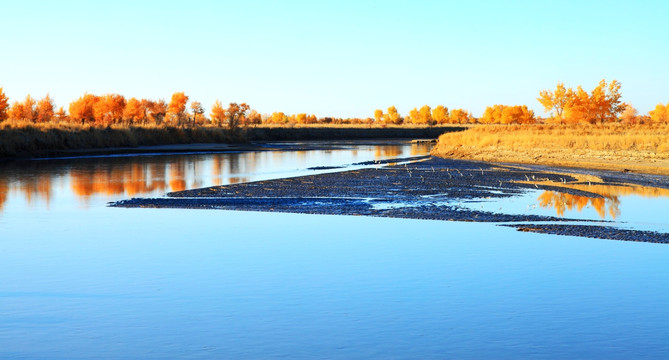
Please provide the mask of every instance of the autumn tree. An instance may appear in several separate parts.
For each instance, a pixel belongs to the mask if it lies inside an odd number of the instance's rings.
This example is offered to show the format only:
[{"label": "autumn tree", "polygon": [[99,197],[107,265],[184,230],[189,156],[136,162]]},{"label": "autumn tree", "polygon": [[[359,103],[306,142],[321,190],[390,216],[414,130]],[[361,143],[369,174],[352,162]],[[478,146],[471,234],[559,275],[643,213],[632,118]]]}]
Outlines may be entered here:
[{"label": "autumn tree", "polygon": [[385,115],[384,122],[387,124],[401,124],[403,120],[397,110],[395,106],[391,106],[387,109],[387,113]]},{"label": "autumn tree", "polygon": [[229,129],[233,130],[238,128],[240,123],[243,122],[250,107],[245,103],[238,104],[236,103],[230,103],[228,108],[225,112],[227,123]]},{"label": "autumn tree", "polygon": [[204,109],[201,103],[197,101],[192,101],[190,107],[193,113],[193,124],[198,123],[198,116],[200,116],[204,113]]},{"label": "autumn tree", "polygon": [[426,105],[425,105],[420,108],[419,113],[419,123],[422,124],[430,124],[430,126],[433,122],[432,114],[432,110],[430,106]]},{"label": "autumn tree", "polygon": [[501,117],[501,113],[503,109],[498,109],[503,105],[495,105],[491,106],[487,106],[482,115],[479,119],[479,122],[485,124],[493,124],[498,122]]},{"label": "autumn tree", "polygon": [[404,120],[405,123],[418,123],[419,121],[419,115],[420,117],[419,110],[416,108],[412,108],[407,115]]},{"label": "autumn tree", "polygon": [[625,123],[626,124],[636,124],[639,122],[638,113],[637,109],[636,109],[630,104],[625,104],[625,109],[620,115],[621,122]]},{"label": "autumn tree", "polygon": [[122,121],[124,111],[126,106],[126,101],[124,96],[117,94],[105,94],[105,95],[98,97],[93,106],[93,110],[96,123],[101,124],[108,125]]},{"label": "autumn tree", "polygon": [[0,87],[0,123],[8,118],[9,103],[9,99],[5,94],[2,87]]},{"label": "autumn tree", "polygon": [[559,83],[555,92],[551,92],[546,90],[540,92],[539,102],[543,105],[546,111],[554,110],[553,118],[555,122],[568,123],[598,123],[611,122],[617,120],[618,115],[625,109],[625,105],[620,101],[621,97],[620,90],[621,84],[614,79],[608,86],[605,80],[601,80],[598,85],[589,94],[579,85],[575,91],[570,88],[565,88],[563,83]]},{"label": "autumn tree", "polygon": [[69,111],[71,120],[81,121],[82,123],[87,122],[93,122],[95,119],[94,112],[93,108],[97,100],[97,96],[90,94],[84,94],[83,96],[76,100],[70,103],[69,107]]},{"label": "autumn tree", "polygon": [[67,119],[67,115],[63,107],[62,106],[55,112],[54,116],[57,120],[62,121]]},{"label": "autumn tree", "polygon": [[226,118],[225,115],[225,110],[219,100],[218,101],[217,99],[211,108],[210,120],[211,118],[212,123],[218,126],[223,126],[224,123]]},{"label": "autumn tree", "polygon": [[307,120],[307,114],[305,113],[298,113],[295,118],[295,122],[299,124],[305,124]]},{"label": "autumn tree", "polygon": [[546,112],[551,112],[552,116],[559,121],[561,120],[564,109],[573,98],[573,89],[567,89],[562,82],[558,82],[557,86],[555,91],[544,90],[540,92],[540,96],[536,99],[543,105]]},{"label": "autumn tree", "polygon": [[374,112],[374,118],[376,123],[380,123],[384,115],[382,110],[378,109],[377,108]]},{"label": "autumn tree", "polygon": [[55,106],[53,101],[48,92],[45,97],[41,99],[37,102],[35,111],[36,113],[36,122],[47,122],[52,120],[54,116],[54,108]]},{"label": "autumn tree", "polygon": [[9,109],[8,114],[8,118],[14,120],[22,120],[22,119],[24,112],[23,107],[23,103],[18,101],[14,101]]},{"label": "autumn tree", "polygon": [[168,104],[162,99],[156,101],[148,101],[147,107],[148,109],[148,118],[156,124],[162,123],[167,114],[168,108]]},{"label": "autumn tree", "polygon": [[464,124],[468,123],[473,122],[473,118],[470,113],[465,110],[461,109],[453,109],[450,113],[450,121],[448,122],[455,124]]},{"label": "autumn tree", "polygon": [[16,120],[35,121],[37,117],[36,106],[36,101],[28,94],[23,102],[15,101],[10,108],[8,114],[9,118]]},{"label": "autumn tree", "polygon": [[186,110],[186,104],[189,98],[185,94],[184,92],[177,92],[172,95],[171,100],[168,105],[167,113],[166,117],[168,122],[172,123],[181,124],[184,120],[186,116],[185,112]]},{"label": "autumn tree", "polygon": [[486,124],[531,124],[537,122],[533,111],[529,109],[526,105],[516,105],[512,106],[502,105],[495,105],[486,108],[483,114],[479,119],[479,122]]},{"label": "autumn tree", "polygon": [[145,113],[142,102],[134,97],[131,97],[126,103],[123,112],[122,116],[124,120],[130,122],[131,124],[138,121],[143,120]]},{"label": "autumn tree", "polygon": [[288,121],[288,117],[282,112],[273,112],[269,119],[268,119],[270,123],[278,124],[282,124],[287,122]]},{"label": "autumn tree", "polygon": [[[253,124],[253,125],[262,123],[262,116],[259,112],[255,110],[251,110],[246,118],[246,121],[248,125]],[[312,115],[312,117],[309,117],[307,120],[308,123],[311,123],[312,119],[315,121],[315,116]]]},{"label": "autumn tree", "polygon": [[502,111],[502,115],[500,121],[501,124],[532,124],[536,121],[533,110],[528,109],[527,105],[516,105],[514,106],[506,106]]},{"label": "autumn tree", "polygon": [[669,103],[666,105],[660,103],[656,105],[655,109],[649,112],[650,119],[652,123],[669,123]]},{"label": "autumn tree", "polygon": [[442,105],[439,105],[433,109],[432,112],[432,118],[436,123],[441,124],[447,123],[449,118],[449,113],[448,108]]}]

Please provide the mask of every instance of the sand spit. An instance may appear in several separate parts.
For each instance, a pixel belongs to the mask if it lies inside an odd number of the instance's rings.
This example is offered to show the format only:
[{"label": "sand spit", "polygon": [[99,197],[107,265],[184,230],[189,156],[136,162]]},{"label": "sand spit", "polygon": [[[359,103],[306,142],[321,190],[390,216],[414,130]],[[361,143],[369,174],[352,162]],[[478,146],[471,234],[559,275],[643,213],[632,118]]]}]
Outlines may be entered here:
[{"label": "sand spit", "polygon": [[116,202],[109,206],[123,207],[215,209],[337,215],[351,215],[453,221],[498,222],[517,227],[521,231],[526,231],[617,240],[669,243],[669,234],[616,228],[611,222],[591,220],[586,221],[563,217],[481,211],[465,205],[486,199],[507,198],[538,189],[597,199],[606,196],[577,185],[616,184],[620,186],[648,186],[661,189],[669,189],[669,179],[662,176],[599,171],[571,172],[566,169],[498,164],[425,157],[399,160],[405,163],[332,173],[204,188],[171,193],[165,198],[142,199],[138,198]]}]

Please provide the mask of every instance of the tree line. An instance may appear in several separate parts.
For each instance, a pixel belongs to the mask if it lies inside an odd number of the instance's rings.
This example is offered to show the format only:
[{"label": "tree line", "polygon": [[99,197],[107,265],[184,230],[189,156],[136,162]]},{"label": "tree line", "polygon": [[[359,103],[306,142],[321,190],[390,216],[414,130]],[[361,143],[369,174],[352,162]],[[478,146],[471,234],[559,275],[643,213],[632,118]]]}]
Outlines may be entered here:
[{"label": "tree line", "polygon": [[475,118],[469,111],[457,108],[450,110],[445,105],[415,107],[403,117],[393,105],[385,110],[376,109],[370,118],[353,118],[317,117],[313,114],[301,113],[291,115],[280,112],[261,114],[245,103],[230,103],[226,106],[217,99],[210,109],[210,115],[206,116],[203,105],[197,101],[192,101],[188,105],[189,97],[183,92],[175,92],[169,101],[131,98],[127,99],[121,94],[92,95],[87,93],[70,103],[67,110],[62,107],[57,108],[49,94],[38,100],[29,95],[22,101],[15,101],[10,105],[9,100],[0,86],[0,121],[11,120],[39,123],[52,122],[71,122],[104,126],[115,124],[142,125],[153,124],[163,124],[179,126],[197,126],[210,125],[233,128],[262,124],[365,124],[398,125],[489,124],[517,124],[552,123],[572,124],[581,123],[591,124],[621,121],[627,123],[669,123],[669,104],[660,104],[646,115],[639,115],[632,106],[621,102],[620,83],[614,80],[609,84],[603,79],[590,93],[579,86],[575,89],[566,87],[561,81],[554,90],[544,90],[539,93],[538,101],[551,116],[546,119],[539,118],[525,105],[498,105],[488,106],[481,117]]}]

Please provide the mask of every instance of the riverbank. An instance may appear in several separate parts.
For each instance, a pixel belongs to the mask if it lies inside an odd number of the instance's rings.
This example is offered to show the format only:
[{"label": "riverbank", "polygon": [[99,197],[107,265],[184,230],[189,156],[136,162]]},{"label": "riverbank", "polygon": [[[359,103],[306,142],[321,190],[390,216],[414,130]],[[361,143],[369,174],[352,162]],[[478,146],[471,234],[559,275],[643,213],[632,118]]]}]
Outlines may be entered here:
[{"label": "riverbank", "polygon": [[465,130],[465,127],[408,127],[312,126],[290,127],[264,126],[252,127],[233,130],[211,126],[193,127],[146,126],[123,126],[99,127],[68,124],[59,124],[58,126],[42,125],[15,127],[7,126],[0,128],[0,159],[6,159],[87,155],[102,155],[145,152],[225,151],[227,149],[245,151],[254,149],[249,143],[255,141],[293,141],[363,139],[396,139],[435,138],[446,132]]},{"label": "riverbank", "polygon": [[[451,221],[498,222],[526,231],[617,240],[669,243],[669,233],[617,228],[607,221],[587,220],[566,217],[481,210],[476,204],[483,199],[506,199],[531,191],[542,190],[549,194],[561,194],[594,207],[601,207],[605,212],[617,203],[610,187],[604,194],[601,186],[613,185],[633,191],[642,191],[648,187],[656,190],[659,196],[669,196],[669,182],[666,177],[596,171],[586,174],[554,168],[535,168],[495,165],[489,163],[421,157],[395,160],[396,165],[325,174],[212,187],[169,193],[167,198],[138,198],[112,203],[114,207],[212,209],[342,215],[351,215]],[[563,198],[547,205],[563,206]]]},{"label": "riverbank", "polygon": [[473,127],[461,132],[445,134],[439,137],[438,143],[432,151],[433,155],[446,158],[512,163],[535,164],[593,169],[612,170],[653,174],[669,175],[669,125],[632,125],[610,124],[608,125],[528,125],[506,126],[485,125]]}]

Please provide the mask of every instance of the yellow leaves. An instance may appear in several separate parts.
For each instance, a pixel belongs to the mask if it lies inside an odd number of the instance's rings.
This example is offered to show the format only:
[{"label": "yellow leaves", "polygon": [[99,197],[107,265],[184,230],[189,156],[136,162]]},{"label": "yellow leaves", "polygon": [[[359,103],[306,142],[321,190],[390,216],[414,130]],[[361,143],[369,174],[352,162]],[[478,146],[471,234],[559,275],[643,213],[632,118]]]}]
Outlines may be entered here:
[{"label": "yellow leaves", "polygon": [[558,82],[557,86],[555,91],[553,92],[546,90],[541,91],[540,95],[537,99],[544,107],[545,111],[553,111],[555,117],[560,118],[565,108],[573,96],[573,91],[571,88],[567,89],[564,85],[564,83]]},{"label": "yellow leaves", "polygon": [[166,116],[168,121],[179,124],[183,123],[186,117],[185,110],[186,112],[186,104],[189,98],[185,94],[184,92],[175,92],[172,96],[170,101],[168,105],[167,112]]},{"label": "yellow leaves", "polygon": [[450,120],[449,122],[453,124],[463,124],[470,123],[474,121],[474,119],[470,113],[465,110],[461,109],[453,109],[450,113]]},{"label": "yellow leaves", "polygon": [[625,105],[620,100],[621,96],[620,91],[621,86],[619,82],[614,79],[608,86],[605,80],[601,80],[589,95],[580,85],[575,92],[572,88],[565,88],[564,83],[558,83],[556,90],[552,92],[545,90],[540,92],[538,100],[544,107],[545,111],[552,111],[554,122],[567,123],[599,123],[615,121],[618,115],[625,109]]},{"label": "yellow leaves", "polygon": [[449,113],[448,108],[442,105],[439,105],[433,109],[432,112],[432,118],[436,123],[441,124],[447,123],[449,119]]},{"label": "yellow leaves", "polygon": [[123,114],[123,118],[132,122],[136,121],[143,120],[145,115],[145,111],[143,102],[133,97],[128,100],[124,109]]},{"label": "yellow leaves", "polygon": [[0,87],[0,122],[5,120],[8,118],[9,100],[9,99],[5,94],[2,87]]},{"label": "yellow leaves", "polygon": [[398,124],[402,123],[402,119],[395,106],[390,106],[387,110],[387,114],[385,114],[384,122],[388,124]]},{"label": "yellow leaves", "polygon": [[168,105],[168,113],[179,115],[184,113],[186,109],[186,104],[188,101],[188,96],[186,96],[184,92],[177,92],[172,95],[170,103]]},{"label": "yellow leaves", "polygon": [[46,122],[51,121],[54,115],[54,103],[48,93],[47,93],[45,97],[39,100],[36,105],[36,121],[41,122]]},{"label": "yellow leaves", "polygon": [[656,105],[655,109],[649,112],[650,118],[653,123],[669,123],[669,102],[665,105],[664,105],[660,103]]},{"label": "yellow leaves", "polygon": [[225,110],[222,106],[221,102],[218,100],[216,100],[211,109],[211,113],[210,115],[212,123],[213,123],[219,126],[222,126],[225,120]]},{"label": "yellow leaves", "polygon": [[377,123],[380,123],[384,115],[382,110],[378,109],[377,108],[374,112],[374,118]]}]

